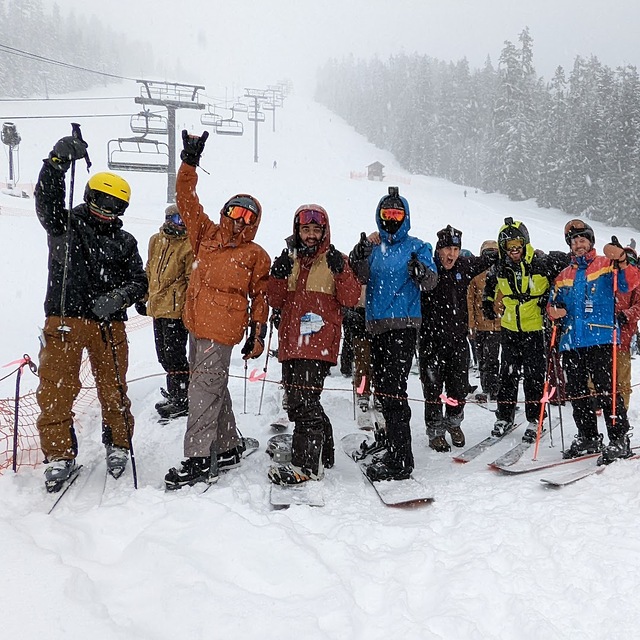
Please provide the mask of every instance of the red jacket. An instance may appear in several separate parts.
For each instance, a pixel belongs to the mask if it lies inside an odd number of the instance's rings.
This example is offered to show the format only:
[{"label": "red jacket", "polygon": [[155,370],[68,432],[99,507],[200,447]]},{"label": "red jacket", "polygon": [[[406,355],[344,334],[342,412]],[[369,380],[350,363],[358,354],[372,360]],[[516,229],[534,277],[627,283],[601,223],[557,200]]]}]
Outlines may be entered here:
[{"label": "red jacket", "polygon": [[[620,326],[620,342],[619,349],[622,351],[629,351],[633,335],[636,333],[638,322],[640,318],[640,288],[636,288],[631,291],[626,293],[617,292],[615,309],[617,314],[622,310],[627,318],[628,322]],[[637,269],[637,267],[629,266],[628,269]]]},{"label": "red jacket", "polygon": [[[344,268],[341,274],[333,274],[327,264],[326,255],[330,242],[330,229],[327,215],[326,232],[317,253],[311,257],[294,256],[294,266],[291,275],[286,279],[269,278],[267,294],[270,307],[281,309],[282,315],[278,333],[278,361],[301,359],[326,361],[336,364],[339,352],[342,322],[342,307],[353,307],[357,305],[361,291],[361,286],[349,266],[347,257],[343,255],[344,261]],[[320,317],[321,322],[310,328],[301,318],[310,313]],[[318,327],[319,331],[307,332]]]}]

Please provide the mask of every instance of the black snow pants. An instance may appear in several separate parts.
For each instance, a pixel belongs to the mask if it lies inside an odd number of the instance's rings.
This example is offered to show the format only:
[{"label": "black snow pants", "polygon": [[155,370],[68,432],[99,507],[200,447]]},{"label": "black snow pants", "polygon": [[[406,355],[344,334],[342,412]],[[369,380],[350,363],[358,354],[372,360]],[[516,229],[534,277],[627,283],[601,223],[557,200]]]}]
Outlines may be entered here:
[{"label": "black snow pants", "polygon": [[167,374],[166,381],[168,394],[173,399],[180,402],[186,402],[187,398],[189,382],[189,366],[187,355],[188,332],[181,319],[159,318],[154,318],[153,323],[156,353],[159,363]]}]

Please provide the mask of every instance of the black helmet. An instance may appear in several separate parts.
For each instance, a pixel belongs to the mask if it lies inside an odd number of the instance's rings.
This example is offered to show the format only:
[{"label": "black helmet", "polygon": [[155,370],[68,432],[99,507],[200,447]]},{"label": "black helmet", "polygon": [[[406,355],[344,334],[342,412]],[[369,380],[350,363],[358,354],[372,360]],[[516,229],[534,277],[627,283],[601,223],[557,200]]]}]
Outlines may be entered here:
[{"label": "black helmet", "polygon": [[506,245],[507,241],[522,238],[525,248],[530,242],[530,238],[528,230],[524,223],[519,221],[515,221],[510,217],[504,219],[504,224],[499,231],[498,240],[499,249],[502,254],[506,254]]},{"label": "black helmet", "polygon": [[573,238],[578,237],[584,237],[588,239],[593,247],[595,243],[595,235],[593,229],[585,222],[579,219],[573,219],[566,223],[564,229],[565,241],[570,246]]}]

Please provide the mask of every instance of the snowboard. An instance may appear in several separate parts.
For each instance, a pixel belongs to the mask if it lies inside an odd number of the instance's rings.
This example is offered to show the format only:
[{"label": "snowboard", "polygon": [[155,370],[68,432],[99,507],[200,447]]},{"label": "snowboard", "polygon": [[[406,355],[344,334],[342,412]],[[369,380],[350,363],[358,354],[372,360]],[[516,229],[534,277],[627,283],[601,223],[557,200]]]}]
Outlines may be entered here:
[{"label": "snowboard", "polygon": [[[241,459],[244,459],[252,454],[259,449],[259,442],[257,439],[243,436],[243,440],[245,444],[245,450],[241,455]],[[207,484],[203,491],[200,493],[204,494],[212,487],[216,485],[225,474],[240,467],[232,467],[220,469],[220,476],[218,481],[211,484]],[[168,491],[175,491],[175,489],[171,489]],[[194,486],[201,486],[200,483]]]},{"label": "snowboard", "polygon": [[514,423],[511,428],[508,429],[503,436],[496,436],[490,435],[471,447],[452,457],[455,462],[466,463],[474,459],[480,455],[485,451],[496,444],[504,440],[506,436],[517,429],[520,425],[520,423]]},{"label": "snowboard", "polygon": [[292,424],[289,420],[287,415],[285,412],[281,412],[270,424],[270,427],[274,430],[272,431],[281,432],[286,431]]},{"label": "snowboard", "polygon": [[298,485],[280,485],[272,484],[270,492],[270,501],[271,505],[277,508],[283,508],[295,505],[315,506],[320,507],[324,506],[324,499],[322,481],[316,481],[310,480]]},{"label": "snowboard", "polygon": [[[356,458],[363,453],[363,443],[367,449],[375,442],[372,434],[355,433],[344,436],[341,440],[343,452],[356,463],[364,476],[374,489],[383,503],[388,506],[408,506],[431,502],[433,498],[432,492],[420,482],[412,477],[405,480],[383,481],[372,481],[367,475],[367,462],[363,462],[361,458]],[[370,460],[372,456],[366,455]]]}]

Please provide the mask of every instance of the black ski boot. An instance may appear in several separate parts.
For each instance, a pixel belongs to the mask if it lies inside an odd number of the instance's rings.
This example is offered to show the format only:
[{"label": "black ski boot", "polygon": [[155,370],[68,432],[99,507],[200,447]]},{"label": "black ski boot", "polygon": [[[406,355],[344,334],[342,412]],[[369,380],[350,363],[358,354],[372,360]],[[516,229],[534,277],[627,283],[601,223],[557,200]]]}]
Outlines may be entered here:
[{"label": "black ski boot", "polygon": [[161,400],[155,404],[155,409],[158,410],[163,406],[167,405],[171,402],[172,398],[168,391],[164,388],[160,388],[161,395],[163,396],[163,400]]},{"label": "black ski boot", "polygon": [[[535,423],[529,423],[528,427],[525,431],[522,437],[522,442],[532,444],[536,441],[537,437],[537,433],[538,425]],[[545,429],[543,428],[540,434],[544,433]]]},{"label": "black ski boot", "polygon": [[117,479],[124,473],[129,456],[129,451],[124,448],[111,445],[106,445],[106,459],[107,471],[113,478]]},{"label": "black ski boot", "polygon": [[442,453],[451,451],[451,448],[444,435],[437,435],[429,438],[429,447],[435,451]]},{"label": "black ski boot", "polygon": [[246,445],[243,437],[241,443],[237,446],[227,451],[217,455],[218,466],[218,470],[221,471],[237,467],[241,464],[242,455],[246,449]]},{"label": "black ski boot", "polygon": [[600,465],[607,465],[617,460],[631,457],[633,454],[630,444],[629,436],[625,435],[616,439],[612,439],[609,444],[604,450],[602,454],[598,459],[597,464]]},{"label": "black ski boot", "polygon": [[171,468],[165,476],[165,484],[167,490],[172,490],[179,489],[185,486],[191,486],[197,483],[213,483],[218,480],[217,465],[216,465],[215,476],[211,474],[211,457],[191,457],[181,462],[181,469]]},{"label": "black ski boot", "polygon": [[45,478],[45,486],[48,493],[55,493],[61,490],[65,483],[73,474],[77,470],[75,458],[70,460],[64,460],[52,461],[47,467],[44,472]]},{"label": "black ski boot", "polygon": [[379,458],[374,458],[373,462],[365,467],[367,476],[371,481],[404,480],[409,478],[413,470],[413,465],[404,461],[400,461],[388,452]]},{"label": "black ski boot", "polygon": [[172,398],[167,403],[160,406],[156,406],[157,411],[161,418],[166,420],[170,420],[188,415],[188,399]]},{"label": "black ski boot", "polygon": [[603,451],[603,437],[601,433],[594,437],[585,437],[580,435],[576,436],[568,449],[562,452],[563,459],[575,458],[590,454],[598,453]]}]

